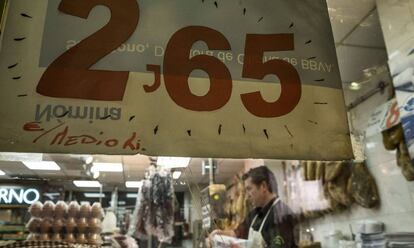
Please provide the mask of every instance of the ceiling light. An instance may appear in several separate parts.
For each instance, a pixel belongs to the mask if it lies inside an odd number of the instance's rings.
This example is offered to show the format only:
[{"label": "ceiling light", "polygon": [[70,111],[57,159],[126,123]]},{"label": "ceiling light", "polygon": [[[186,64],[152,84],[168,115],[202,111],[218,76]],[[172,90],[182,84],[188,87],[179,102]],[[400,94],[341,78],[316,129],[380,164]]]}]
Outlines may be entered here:
[{"label": "ceiling light", "polygon": [[0,176],[3,176],[7,174],[2,170],[0,170]]},{"label": "ceiling light", "polygon": [[32,170],[42,170],[55,171],[59,171],[62,169],[53,161],[23,161],[26,167]]},{"label": "ceiling light", "polygon": [[85,163],[87,164],[91,164],[92,163],[94,158],[92,157],[94,156],[87,156],[85,159]]},{"label": "ceiling light", "polygon": [[105,194],[103,193],[84,193],[84,196],[87,198],[105,198]]},{"label": "ceiling light", "polygon": [[143,183],[142,181],[126,181],[125,184],[127,188],[138,188],[142,187]]},{"label": "ceiling light", "polygon": [[349,87],[349,89],[353,90],[357,91],[355,90],[360,90],[361,88],[361,84],[356,82],[352,82]]},{"label": "ceiling light", "polygon": [[60,193],[44,193],[42,194],[52,200],[59,197],[60,195]]},{"label": "ceiling light", "polygon": [[98,179],[100,175],[100,172],[98,171],[94,171],[93,170],[92,175],[94,179]]},{"label": "ceiling light", "polygon": [[137,198],[138,196],[138,194],[136,193],[127,193],[127,198]]},{"label": "ceiling light", "polygon": [[98,181],[86,181],[80,180],[77,180],[73,181],[74,185],[78,187],[98,187],[98,188],[102,186]]},{"label": "ceiling light", "polygon": [[179,179],[182,173],[181,171],[174,171],[172,174],[173,179]]},{"label": "ceiling light", "polygon": [[185,157],[158,157],[157,161],[157,165],[160,166],[162,166],[166,168],[184,168],[188,166],[191,158]]},{"label": "ceiling light", "polygon": [[42,161],[43,157],[43,154],[41,153],[17,153],[3,152],[1,153],[0,154],[0,160],[3,161]]},{"label": "ceiling light", "polygon": [[48,196],[52,196],[52,197],[56,196],[60,196],[60,193],[43,193],[43,195]]},{"label": "ceiling light", "polygon": [[122,163],[93,163],[93,165],[91,168],[91,172],[96,172],[94,171],[103,172],[123,172],[123,167]]}]

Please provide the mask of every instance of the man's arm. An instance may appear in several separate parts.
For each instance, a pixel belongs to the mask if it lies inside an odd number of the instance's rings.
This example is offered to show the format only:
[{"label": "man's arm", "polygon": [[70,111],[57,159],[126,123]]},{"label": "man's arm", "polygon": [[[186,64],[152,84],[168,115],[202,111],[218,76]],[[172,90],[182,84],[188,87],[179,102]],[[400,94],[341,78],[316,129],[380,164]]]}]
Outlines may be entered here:
[{"label": "man's arm", "polygon": [[217,230],[213,230],[210,234],[207,241],[207,245],[208,247],[212,247],[213,240],[215,235],[223,235],[227,236],[236,237],[236,233],[232,230],[225,230],[215,229]]},{"label": "man's arm", "polygon": [[227,236],[236,237],[236,235],[235,231],[231,230],[223,230],[217,229],[213,231],[212,231],[209,236],[212,237],[215,235],[223,235]]},{"label": "man's arm", "polygon": [[[217,229],[211,232],[208,238],[208,242],[211,248],[211,243],[213,239],[213,236],[217,234],[222,235],[238,238],[247,239],[248,235],[249,222],[250,216],[249,216],[234,230],[221,230]],[[237,246],[233,246],[236,248],[237,248]]]}]

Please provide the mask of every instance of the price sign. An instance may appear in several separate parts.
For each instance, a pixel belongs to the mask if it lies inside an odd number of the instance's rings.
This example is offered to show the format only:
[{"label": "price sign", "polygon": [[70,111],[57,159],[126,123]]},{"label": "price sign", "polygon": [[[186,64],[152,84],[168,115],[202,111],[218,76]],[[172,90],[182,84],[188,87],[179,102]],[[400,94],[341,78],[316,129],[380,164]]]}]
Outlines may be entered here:
[{"label": "price sign", "polygon": [[141,153],[153,155],[311,159],[350,159],[352,155],[341,84],[326,2],[322,0],[304,2],[300,0],[284,1],[266,0],[260,4],[235,0],[222,1],[104,0],[53,0],[29,3],[23,0],[17,0],[10,3],[3,50],[0,55],[0,94],[2,121],[0,125],[0,149],[6,151],[127,154]]},{"label": "price sign", "polygon": [[400,123],[400,109],[397,102],[396,98],[392,98],[392,99],[385,103],[379,106],[370,114],[365,131],[366,136],[368,137],[380,134],[381,132],[386,130]]}]

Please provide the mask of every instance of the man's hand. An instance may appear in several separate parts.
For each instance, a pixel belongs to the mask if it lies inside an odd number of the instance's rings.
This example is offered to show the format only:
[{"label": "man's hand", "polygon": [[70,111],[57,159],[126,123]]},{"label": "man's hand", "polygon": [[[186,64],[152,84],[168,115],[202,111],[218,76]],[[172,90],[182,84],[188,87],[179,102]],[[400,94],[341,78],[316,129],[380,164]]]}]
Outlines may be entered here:
[{"label": "man's hand", "polygon": [[213,244],[213,239],[216,234],[221,234],[221,232],[222,230],[217,229],[215,230],[214,230],[209,234],[207,242],[207,247],[211,248]]},{"label": "man's hand", "polygon": [[[236,235],[234,231],[230,230],[224,230],[216,229],[211,232],[208,238],[207,246],[211,248],[212,246],[213,240],[215,235],[223,235],[232,237],[236,237]],[[235,248],[237,248],[240,246],[235,246]]]}]

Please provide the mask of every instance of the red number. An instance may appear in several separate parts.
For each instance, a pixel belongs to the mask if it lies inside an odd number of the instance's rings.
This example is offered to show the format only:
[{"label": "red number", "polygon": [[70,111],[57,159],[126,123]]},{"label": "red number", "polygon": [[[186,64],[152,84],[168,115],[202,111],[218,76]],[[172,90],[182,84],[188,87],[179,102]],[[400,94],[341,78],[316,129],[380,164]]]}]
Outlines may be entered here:
[{"label": "red number", "polygon": [[98,5],[103,5],[107,7],[111,10],[111,18],[107,25],[66,52],[54,61],[48,68],[43,75],[37,87],[37,92],[42,95],[61,98],[76,98],[94,100],[118,101],[123,99],[124,94],[129,72],[123,72],[88,70],[91,66],[117,48],[131,36],[137,27],[139,19],[139,7],[136,0],[62,0],[59,10],[67,14],[80,17],[86,19],[93,8]]},{"label": "red number", "polygon": [[277,59],[263,63],[263,56],[265,51],[283,51],[294,50],[293,34],[270,34],[264,35],[248,34],[246,38],[245,58],[243,70],[243,77],[262,80],[266,75],[271,74],[278,76],[281,87],[281,93],[279,99],[271,103],[264,101],[259,91],[254,92],[241,95],[242,102],[248,111],[255,116],[267,118],[272,117],[279,117],[290,113],[297,105],[301,97],[301,83],[299,75],[296,69],[289,63],[285,61]]},{"label": "red number", "polygon": [[388,116],[386,122],[386,127],[389,128],[393,126],[398,122],[400,118],[400,114],[397,102],[393,103],[389,111]]},{"label": "red number", "polygon": [[[218,59],[214,57],[206,55],[199,55],[189,59],[190,50],[195,42],[200,41],[204,41],[210,50],[230,50],[231,47],[227,39],[219,32],[206,27],[194,26],[190,26],[177,31],[170,40],[167,46],[164,61],[164,79],[167,92],[175,103],[183,108],[195,111],[211,111],[219,109],[225,105],[229,100],[232,92],[232,79],[229,71],[225,65]],[[188,79],[191,73],[194,69],[201,69],[208,73],[210,80],[210,90],[206,95],[202,96],[194,95],[189,88]]]},{"label": "red number", "polygon": [[154,72],[154,83],[151,85],[144,85],[143,87],[146,93],[157,91],[156,90],[160,87],[161,83],[161,69],[159,65],[147,65],[147,71],[151,71]]}]

